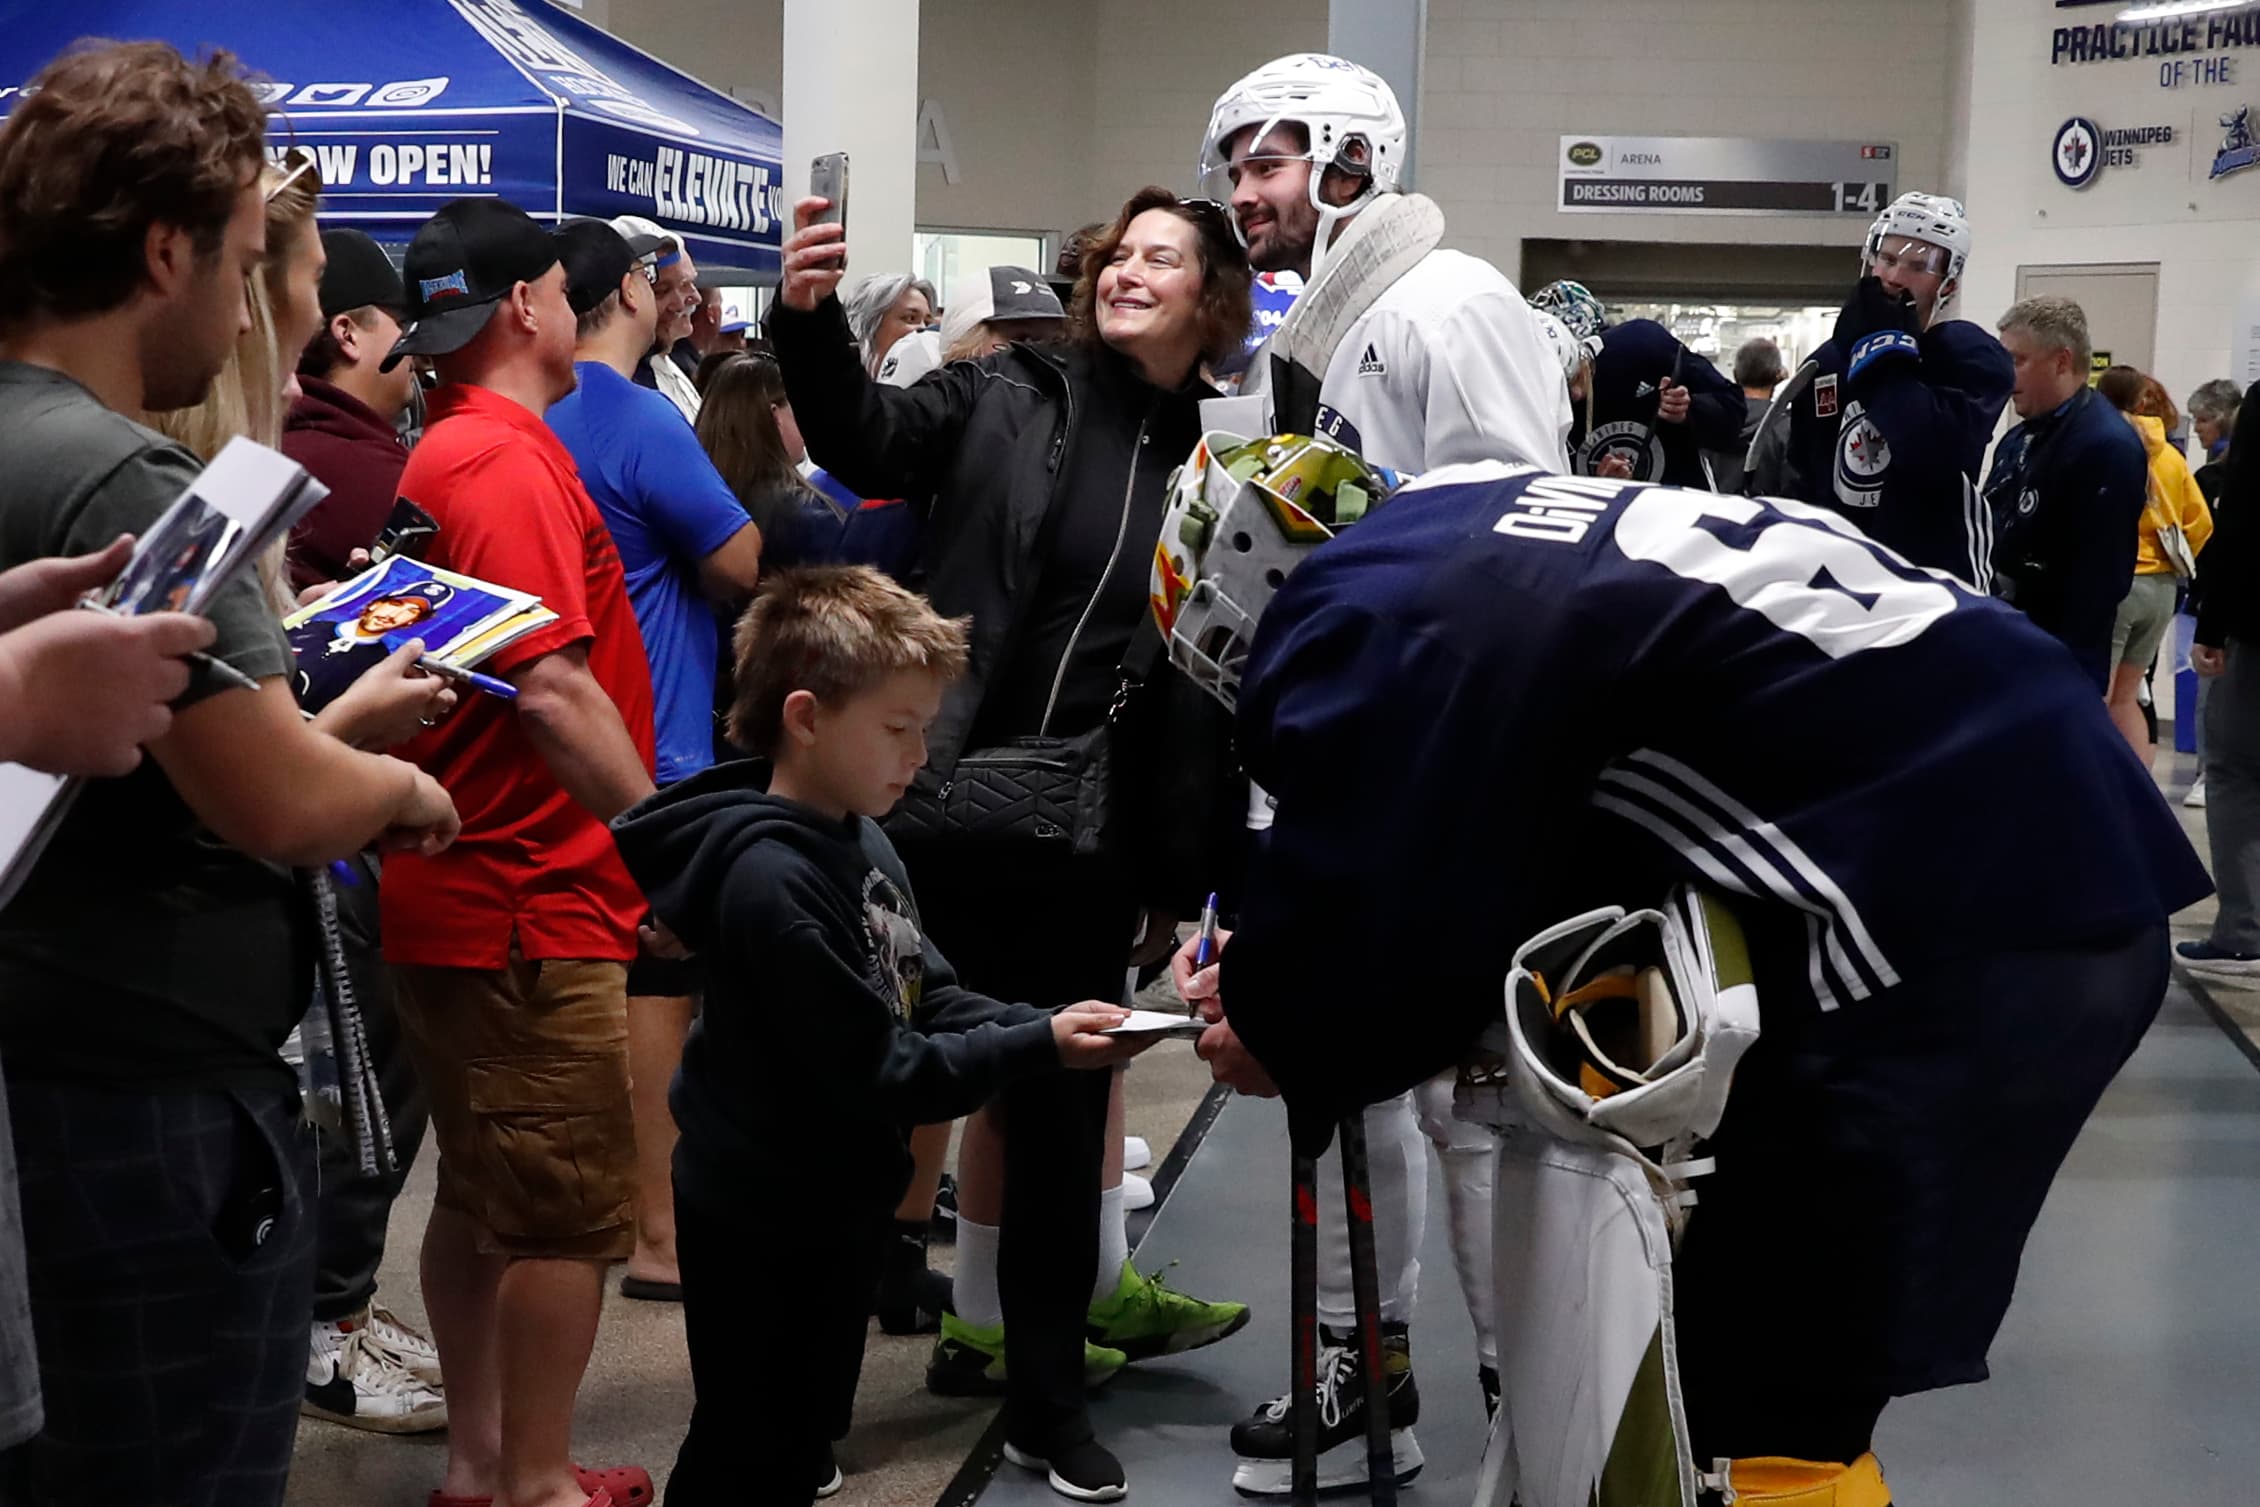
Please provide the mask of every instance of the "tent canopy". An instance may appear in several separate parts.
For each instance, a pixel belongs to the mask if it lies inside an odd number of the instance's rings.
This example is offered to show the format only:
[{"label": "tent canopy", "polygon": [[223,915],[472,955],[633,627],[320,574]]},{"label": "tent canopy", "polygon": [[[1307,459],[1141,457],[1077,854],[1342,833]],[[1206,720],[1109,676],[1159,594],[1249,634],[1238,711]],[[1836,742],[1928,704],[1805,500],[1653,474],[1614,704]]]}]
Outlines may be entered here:
[{"label": "tent canopy", "polygon": [[362,229],[381,240],[403,243],[439,205],[466,194],[499,194],[543,220],[638,213],[683,236],[702,272],[773,284],[779,268],[782,133],[778,124],[544,0],[86,0],[77,4],[20,8],[0,45],[0,114],[14,107],[24,83],[80,37],[160,39],[190,54],[222,46],[242,57],[271,112],[270,150],[301,144],[314,150],[325,182],[321,220]]}]

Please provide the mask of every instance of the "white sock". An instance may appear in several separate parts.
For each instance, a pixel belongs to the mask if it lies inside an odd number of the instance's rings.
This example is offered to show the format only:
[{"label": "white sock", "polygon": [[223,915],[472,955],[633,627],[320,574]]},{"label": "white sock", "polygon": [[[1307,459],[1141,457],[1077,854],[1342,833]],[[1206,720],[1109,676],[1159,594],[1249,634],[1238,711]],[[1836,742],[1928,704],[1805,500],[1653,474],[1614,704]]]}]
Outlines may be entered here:
[{"label": "white sock", "polygon": [[1004,1322],[996,1275],[1000,1227],[977,1223],[961,1214],[957,1226],[957,1258],[953,1279],[953,1305],[960,1320],[976,1328],[987,1328]]},{"label": "white sock", "polygon": [[1099,1222],[1099,1245],[1097,1266],[1091,1301],[1094,1305],[1112,1298],[1116,1293],[1128,1255],[1123,1186],[1119,1185],[1102,1192]]}]

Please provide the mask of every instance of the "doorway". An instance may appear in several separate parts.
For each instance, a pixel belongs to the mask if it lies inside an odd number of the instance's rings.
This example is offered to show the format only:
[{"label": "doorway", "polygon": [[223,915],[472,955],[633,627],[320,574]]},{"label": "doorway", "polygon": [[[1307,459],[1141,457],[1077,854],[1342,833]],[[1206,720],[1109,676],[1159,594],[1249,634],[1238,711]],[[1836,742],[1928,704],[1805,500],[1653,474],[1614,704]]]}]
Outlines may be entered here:
[{"label": "doorway", "polygon": [[2068,297],[2079,304],[2086,315],[2092,346],[2098,358],[2095,369],[2113,363],[2133,366],[2146,373],[2151,373],[2157,320],[2158,267],[2156,263],[2118,263],[2112,264],[2020,266],[2017,281],[2017,299],[2050,295]]}]

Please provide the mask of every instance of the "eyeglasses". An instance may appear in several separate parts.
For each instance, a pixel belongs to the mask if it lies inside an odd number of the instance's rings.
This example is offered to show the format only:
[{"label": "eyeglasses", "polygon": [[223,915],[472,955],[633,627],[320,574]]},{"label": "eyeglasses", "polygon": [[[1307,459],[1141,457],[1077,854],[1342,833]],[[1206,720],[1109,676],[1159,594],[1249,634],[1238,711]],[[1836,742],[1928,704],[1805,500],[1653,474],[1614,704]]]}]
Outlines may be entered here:
[{"label": "eyeglasses", "polygon": [[293,146],[288,150],[279,166],[284,169],[283,176],[263,193],[263,203],[272,203],[280,193],[298,178],[315,169],[316,158],[313,152],[302,146]]},{"label": "eyeglasses", "polygon": [[1229,235],[1232,223],[1232,215],[1227,205],[1212,198],[1199,198],[1181,197],[1178,202],[1181,207],[1195,212],[1212,220]]}]

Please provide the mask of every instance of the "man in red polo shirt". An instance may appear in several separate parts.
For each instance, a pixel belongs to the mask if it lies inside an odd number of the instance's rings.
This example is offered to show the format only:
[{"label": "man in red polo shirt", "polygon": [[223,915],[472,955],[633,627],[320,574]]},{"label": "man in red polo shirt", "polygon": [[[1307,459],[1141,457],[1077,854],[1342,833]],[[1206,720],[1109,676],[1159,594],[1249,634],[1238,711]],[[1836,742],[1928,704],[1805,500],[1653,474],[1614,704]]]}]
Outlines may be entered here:
[{"label": "man in red polo shirt", "polygon": [[653,790],[652,693],[641,641],[608,531],[542,412],[574,387],[575,314],[553,238],[520,210],[496,199],[458,199],[421,227],[405,258],[411,328],[392,354],[432,356],[441,378],[428,429],[401,479],[401,493],[439,521],[428,562],[539,595],[559,620],[501,652],[487,667],[518,688],[514,702],[480,694],[405,751],[454,794],[465,833],[444,860],[389,861],[381,890],[384,954],[398,969],[401,1017],[429,1095],[442,1164],[422,1261],[425,1300],[449,1385],[451,1454],[432,1507],[602,1507],[650,1496],[643,1470],[576,1474],[570,1447],[571,1412],[599,1319],[603,1266],[633,1248],[634,1138],[626,1048],[626,977],[645,903],[617,856],[606,821]]}]

